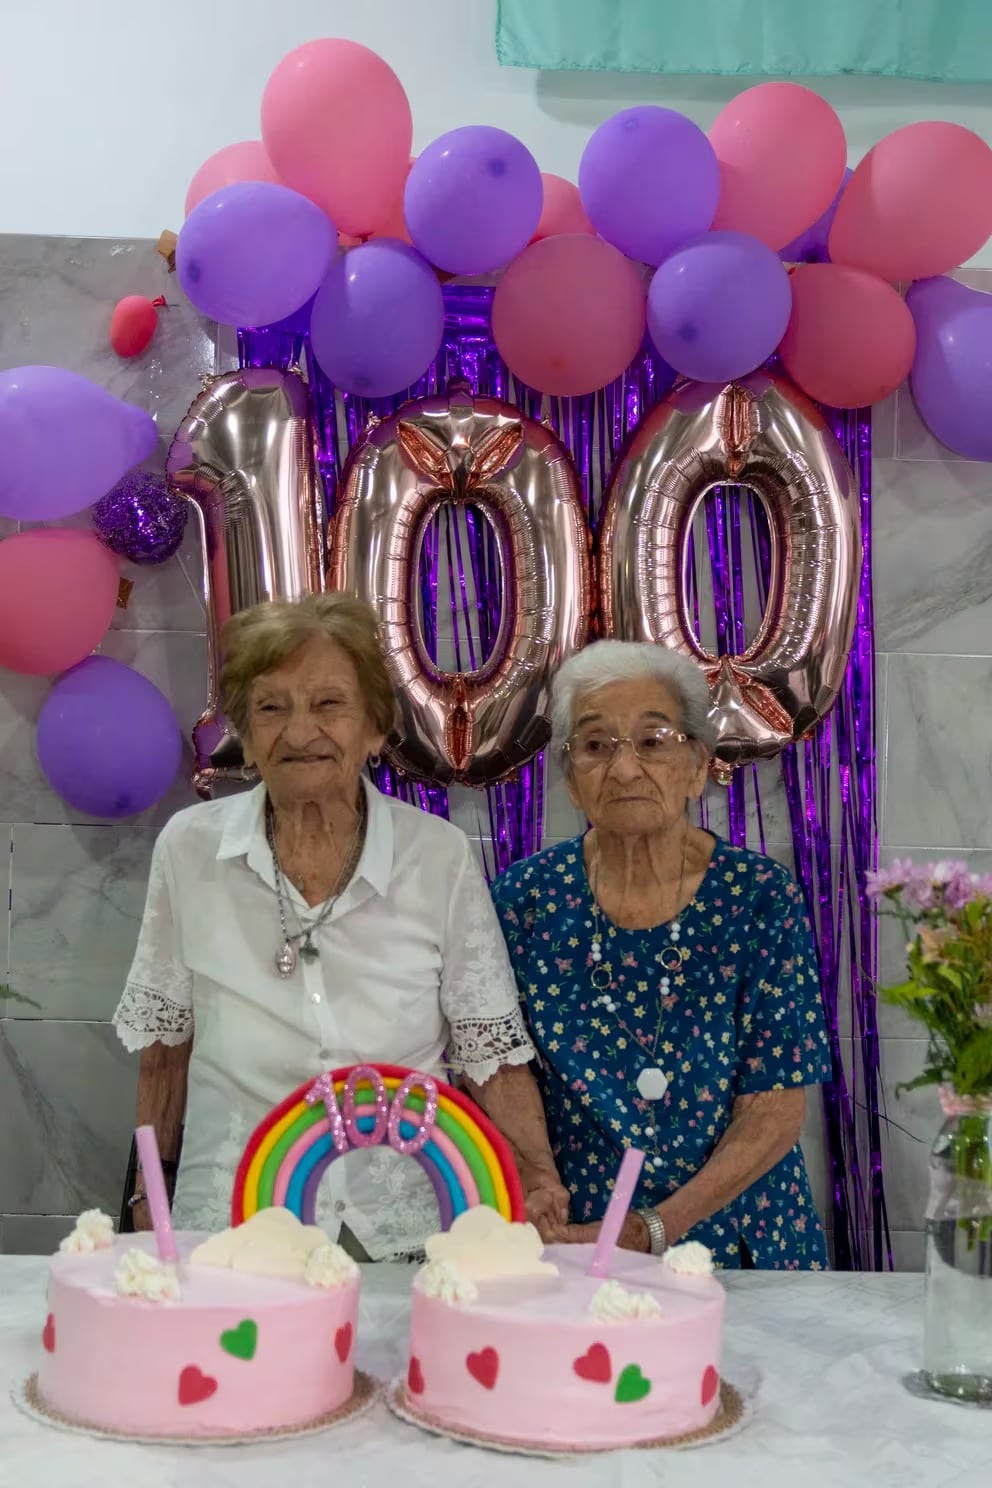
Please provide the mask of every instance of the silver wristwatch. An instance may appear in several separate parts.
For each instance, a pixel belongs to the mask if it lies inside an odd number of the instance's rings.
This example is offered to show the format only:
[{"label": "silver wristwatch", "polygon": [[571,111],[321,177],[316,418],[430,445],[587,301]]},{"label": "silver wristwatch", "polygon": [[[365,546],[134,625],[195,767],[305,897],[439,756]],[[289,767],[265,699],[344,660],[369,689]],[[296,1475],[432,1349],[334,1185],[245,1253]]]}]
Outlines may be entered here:
[{"label": "silver wristwatch", "polygon": [[667,1242],[664,1222],[656,1209],[651,1208],[636,1211],[647,1227],[649,1238],[649,1252],[652,1256],[661,1257],[666,1249]]}]

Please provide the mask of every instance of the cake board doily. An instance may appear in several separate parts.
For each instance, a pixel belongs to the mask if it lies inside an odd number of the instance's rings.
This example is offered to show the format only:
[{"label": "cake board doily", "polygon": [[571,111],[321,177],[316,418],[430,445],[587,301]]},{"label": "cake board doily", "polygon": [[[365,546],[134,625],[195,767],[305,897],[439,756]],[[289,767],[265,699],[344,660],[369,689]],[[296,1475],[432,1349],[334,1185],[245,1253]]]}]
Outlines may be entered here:
[{"label": "cake board doily", "polygon": [[698,1431],[675,1437],[639,1442],[626,1447],[597,1446],[589,1447],[579,1446],[556,1449],[540,1443],[530,1443],[482,1435],[449,1427],[437,1419],[419,1410],[411,1403],[404,1376],[397,1376],[385,1390],[385,1401],[392,1413],[402,1420],[428,1433],[467,1445],[497,1452],[554,1460],[565,1460],[580,1456],[602,1455],[619,1450],[687,1450],[706,1446],[734,1435],[745,1428],[752,1416],[752,1407],[743,1393],[724,1379],[720,1384],[720,1409],[710,1424]]},{"label": "cake board doily", "polygon": [[234,1435],[220,1434],[191,1436],[128,1434],[70,1420],[50,1410],[41,1400],[37,1390],[38,1376],[34,1372],[11,1390],[11,1400],[25,1416],[45,1426],[71,1434],[87,1436],[95,1439],[141,1445],[204,1447],[237,1446],[275,1443],[299,1439],[343,1426],[365,1414],[377,1403],[381,1394],[380,1381],[356,1369],[353,1394],[345,1404],[331,1412],[295,1427],[265,1430]]}]

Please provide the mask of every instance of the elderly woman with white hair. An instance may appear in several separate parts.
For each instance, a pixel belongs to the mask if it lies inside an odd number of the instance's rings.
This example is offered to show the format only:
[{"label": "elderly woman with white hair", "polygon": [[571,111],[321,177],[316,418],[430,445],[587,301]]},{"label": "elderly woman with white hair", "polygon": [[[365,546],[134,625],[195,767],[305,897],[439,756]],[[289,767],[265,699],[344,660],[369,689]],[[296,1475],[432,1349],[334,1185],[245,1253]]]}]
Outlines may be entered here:
[{"label": "elderly woman with white hair", "polygon": [[[393,726],[395,702],[371,609],[341,592],[243,610],[224,627],[223,701],[261,782],[253,791],[195,806],[172,818],[156,843],[136,957],[114,1021],[125,1046],[142,1051],[137,1094],[137,1123],[155,1126],[161,1151],[174,1171],[184,1128],[173,1219],[185,1229],[218,1230],[228,1224],[234,1173],[253,1127],[296,1085],[335,1067],[372,1062],[406,1065],[436,1076],[453,1069],[507,1139],[516,1158],[532,1219],[564,1222],[568,1205],[551,1157],[541,1101],[530,1067],[532,1055],[503,941],[482,874],[464,835],[448,823],[376,791],[364,771]],[[438,1223],[433,1191],[417,1166],[384,1149],[355,1152],[327,1173],[318,1200],[318,1221],[359,1260],[379,1260],[417,1252]],[[140,1173],[131,1206],[138,1229],[151,1223]]]},{"label": "elderly woman with white hair", "polygon": [[814,948],[799,889],[783,866],[690,825],[689,808],[703,794],[713,742],[707,682],[690,659],[649,644],[604,640],[567,661],[556,678],[552,720],[571,798],[590,823],[587,832],[515,865],[495,883],[493,893],[539,1060],[540,1078],[554,1157],[570,1198],[570,1224],[542,1223],[547,1239],[582,1242],[595,1239],[624,1149],[632,1145],[646,1152],[639,1188],[619,1243],[654,1255],[685,1237],[708,1245],[719,1267],[818,1269],[826,1264],[825,1243],[799,1144],[807,1087],[831,1077]]}]

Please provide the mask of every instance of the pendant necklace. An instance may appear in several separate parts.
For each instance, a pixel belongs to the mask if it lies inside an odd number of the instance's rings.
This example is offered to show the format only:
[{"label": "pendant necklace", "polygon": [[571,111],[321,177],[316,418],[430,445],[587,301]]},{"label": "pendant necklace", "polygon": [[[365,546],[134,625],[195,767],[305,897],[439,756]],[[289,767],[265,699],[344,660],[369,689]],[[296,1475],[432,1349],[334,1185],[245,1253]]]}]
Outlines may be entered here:
[{"label": "pendant necklace", "polygon": [[365,841],[367,822],[367,802],[364,788],[361,792],[358,820],[349,850],[334,888],[315,919],[308,925],[294,932],[289,932],[287,912],[290,908],[282,869],[279,860],[275,834],[274,813],[270,801],[266,801],[266,834],[272,860],[282,938],[282,943],[274,958],[274,965],[279,977],[285,980],[293,975],[300,959],[310,963],[319,959],[319,950],[314,941],[314,935],[328,919],[340,894],[351,880],[358,864]]},{"label": "pendant necklace", "polygon": [[[663,1098],[669,1086],[669,1080],[656,1061],[664,1014],[663,1000],[670,990],[671,976],[682,969],[683,953],[680,947],[681,926],[677,914],[669,924],[669,944],[657,957],[663,972],[660,982],[659,1015],[653,1039],[649,1043],[625,1023],[614,995],[613,966],[603,957],[603,938],[600,907],[596,894],[598,862],[591,883],[594,923],[591,951],[593,966],[590,980],[599,995],[593,1002],[615,1017],[622,1029],[648,1055],[650,1062],[637,1074],[636,1085],[637,1093],[644,1101],[655,1102]],[[683,836],[681,863],[676,905],[681,906],[684,891],[688,835],[688,825]],[[647,1138],[654,1138],[654,1128],[649,1126],[644,1129]],[[616,932],[610,928],[611,938]]]}]

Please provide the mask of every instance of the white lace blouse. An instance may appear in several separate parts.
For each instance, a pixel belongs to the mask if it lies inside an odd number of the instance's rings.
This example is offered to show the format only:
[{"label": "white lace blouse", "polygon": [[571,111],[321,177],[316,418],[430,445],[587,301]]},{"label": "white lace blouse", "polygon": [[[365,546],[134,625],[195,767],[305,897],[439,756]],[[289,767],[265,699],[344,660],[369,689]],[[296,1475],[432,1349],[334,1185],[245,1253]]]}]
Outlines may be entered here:
[{"label": "white lace blouse", "polygon": [[[527,1063],[534,1053],[523,1023],[507,952],[482,874],[464,834],[446,822],[385,796],[366,783],[369,810],[366,841],[355,875],[314,937],[320,959],[300,962],[291,978],[282,980],[273,965],[281,937],[272,863],[264,832],[264,788],[183,811],[170,821],[156,843],[136,957],[113,1022],[127,1049],[192,1040],[184,1140],[174,1206],[175,1223],[184,1229],[217,1230],[228,1225],[233,1177],[246,1140],[259,1120],[301,1082],[329,1068],[364,1062],[393,1063],[444,1076],[446,1066],[481,1084],[503,1065]],[[334,1239],[344,1221],[375,1260],[417,1249],[438,1224],[433,1191],[417,1164],[385,1149],[352,1152],[332,1164],[322,1183],[317,1217]],[[288,884],[288,898],[301,928],[319,916]]]}]

